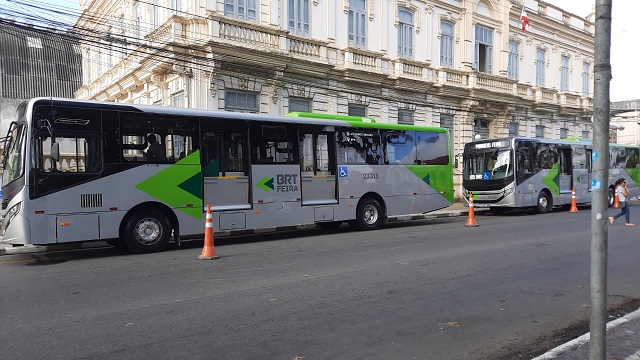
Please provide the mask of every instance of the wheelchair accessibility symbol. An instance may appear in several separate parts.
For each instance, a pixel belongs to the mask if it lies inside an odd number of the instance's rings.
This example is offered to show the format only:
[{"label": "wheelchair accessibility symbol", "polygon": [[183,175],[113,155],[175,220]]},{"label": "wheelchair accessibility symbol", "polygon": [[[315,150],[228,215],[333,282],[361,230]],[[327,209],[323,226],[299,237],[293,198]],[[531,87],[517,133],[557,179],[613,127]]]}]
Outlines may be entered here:
[{"label": "wheelchair accessibility symbol", "polygon": [[348,170],[346,166],[339,166],[339,177],[348,177]]}]

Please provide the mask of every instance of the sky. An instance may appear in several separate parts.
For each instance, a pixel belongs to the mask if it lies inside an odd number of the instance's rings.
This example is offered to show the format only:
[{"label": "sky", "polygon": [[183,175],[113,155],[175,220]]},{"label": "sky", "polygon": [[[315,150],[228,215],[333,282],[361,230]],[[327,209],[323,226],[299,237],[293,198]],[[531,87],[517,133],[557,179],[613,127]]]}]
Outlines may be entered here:
[{"label": "sky", "polygon": [[[34,23],[38,23],[37,18],[42,17],[46,17],[50,19],[54,22],[70,25],[74,25],[76,17],[80,14],[79,5],[79,0],[0,0],[0,16],[5,17],[9,14],[13,15],[17,13],[24,14],[29,14],[36,19],[28,19]],[[67,13],[66,17],[59,13]],[[15,19],[19,16],[13,16]]]},{"label": "sky", "polygon": [[[637,44],[640,43],[640,26],[638,26],[640,10],[640,0],[611,0],[612,6],[611,43],[611,53],[612,79],[610,85],[610,98],[611,102],[640,99],[640,72],[637,65],[640,56],[636,55]],[[545,0],[548,2],[576,15],[584,17],[588,15],[595,4],[595,0]]]},{"label": "sky", "polygon": [[[640,87],[638,83],[640,79],[640,72],[636,64],[640,61],[640,56],[633,54],[640,38],[640,29],[638,15],[640,11],[640,0],[611,0],[612,6],[612,26],[611,49],[612,79],[610,86],[610,101],[619,101],[640,99]],[[0,16],[3,10],[10,6],[16,8],[16,2],[31,3],[41,7],[48,7],[60,10],[68,10],[73,13],[79,13],[79,0],[0,0]],[[585,17],[591,12],[596,0],[545,0],[550,3],[576,15]],[[533,0],[526,0],[527,7],[532,7]],[[21,10],[33,10],[32,8],[21,6]],[[43,15],[47,13],[41,11],[36,12]]]}]

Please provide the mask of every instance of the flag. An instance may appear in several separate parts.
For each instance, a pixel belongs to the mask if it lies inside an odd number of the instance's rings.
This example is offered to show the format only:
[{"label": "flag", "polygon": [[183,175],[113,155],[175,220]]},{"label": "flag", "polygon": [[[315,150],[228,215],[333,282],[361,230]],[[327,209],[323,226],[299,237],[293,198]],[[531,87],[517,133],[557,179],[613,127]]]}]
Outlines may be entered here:
[{"label": "flag", "polygon": [[530,28],[529,20],[526,12],[524,3],[523,1],[523,6],[520,19],[522,23],[522,31],[525,32],[529,30]]}]

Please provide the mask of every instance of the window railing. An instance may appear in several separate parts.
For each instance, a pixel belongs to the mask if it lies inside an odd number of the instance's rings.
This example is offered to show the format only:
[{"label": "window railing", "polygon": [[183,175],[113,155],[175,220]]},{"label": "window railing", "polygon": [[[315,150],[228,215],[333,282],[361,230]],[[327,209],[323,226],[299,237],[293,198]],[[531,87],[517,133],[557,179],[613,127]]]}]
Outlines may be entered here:
[{"label": "window railing", "polygon": [[471,75],[472,80],[475,80],[475,84],[471,83],[476,87],[481,88],[485,88],[491,90],[497,90],[503,92],[507,92],[512,93],[514,88],[515,81],[504,77],[496,76],[484,73],[478,72]]},{"label": "window railing", "polygon": [[[593,102],[592,98],[575,93],[561,92],[520,82],[502,75],[493,75],[479,72],[440,67],[432,68],[430,62],[403,58],[390,59],[384,53],[351,47],[339,49],[331,45],[328,41],[297,35],[274,25],[265,25],[223,16],[219,13],[211,11],[207,13],[208,19],[189,19],[175,14],[144,38],[150,45],[159,46],[175,43],[187,46],[194,46],[218,43],[261,51],[269,51],[273,54],[295,58],[300,58],[327,66],[333,66],[336,70],[347,69],[367,72],[367,76],[398,78],[406,77],[426,82],[428,86],[466,88],[479,88],[502,94],[507,94],[535,101],[588,110],[592,107]],[[79,89],[76,93],[76,98],[87,99],[111,100],[139,86],[143,77],[141,65],[145,59],[154,58],[155,54],[133,51],[105,72],[101,77]]]},{"label": "window railing", "polygon": [[435,81],[435,73],[434,69],[431,69],[428,62],[422,62],[404,58],[397,58],[393,60],[393,66],[395,74],[394,73],[395,77],[404,77],[402,76],[415,77],[420,78],[427,81]]},{"label": "window railing", "polygon": [[579,98],[581,98],[577,95],[565,93],[561,94],[560,95],[560,103],[561,105],[565,105],[578,106],[579,104]]},{"label": "window railing", "polygon": [[210,15],[211,21],[211,31],[210,35],[214,38],[220,38],[225,40],[250,46],[260,45],[264,47],[277,49],[280,48],[281,39],[284,40],[284,36],[288,31],[273,27],[264,26],[250,22],[222,16],[215,14]]},{"label": "window railing", "polygon": [[326,57],[326,47],[328,42],[313,39],[292,34],[288,34],[287,37],[288,46],[287,49],[291,54],[300,55],[316,58]]},{"label": "window railing", "polygon": [[441,69],[439,72],[439,77],[438,77],[440,84],[444,84],[455,85],[460,86],[458,85],[467,86],[468,84],[468,76],[467,72],[450,69]]},{"label": "window railing", "polygon": [[532,94],[531,93],[531,87],[530,85],[522,84],[518,83],[517,85],[516,83],[516,91],[517,95],[526,98],[530,98]]},{"label": "window railing", "polygon": [[541,97],[542,100],[548,102],[555,102],[556,98],[556,93],[555,91],[542,88],[543,89],[537,89],[540,91]]}]

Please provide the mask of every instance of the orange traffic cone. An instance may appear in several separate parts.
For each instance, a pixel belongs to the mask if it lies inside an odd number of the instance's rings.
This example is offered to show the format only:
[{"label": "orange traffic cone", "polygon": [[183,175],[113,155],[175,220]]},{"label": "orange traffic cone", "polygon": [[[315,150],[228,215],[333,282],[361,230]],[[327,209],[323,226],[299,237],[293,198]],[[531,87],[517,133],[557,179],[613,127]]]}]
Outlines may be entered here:
[{"label": "orange traffic cone", "polygon": [[578,208],[577,210],[576,198],[576,194],[575,187],[572,187],[572,201],[571,205],[570,212],[575,213],[579,212]]},{"label": "orange traffic cone", "polygon": [[211,210],[211,205],[207,205],[206,219],[205,224],[205,231],[204,246],[201,255],[198,256],[198,259],[206,259],[204,260],[218,259],[214,246],[214,235],[213,222]]},{"label": "orange traffic cone", "polygon": [[613,208],[619,208],[619,197],[617,191],[617,187],[618,186],[614,187],[614,199]]},{"label": "orange traffic cone", "polygon": [[476,222],[474,212],[473,195],[471,192],[469,195],[469,206],[468,219],[466,224],[464,225],[466,226],[475,227],[479,225]]}]

